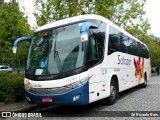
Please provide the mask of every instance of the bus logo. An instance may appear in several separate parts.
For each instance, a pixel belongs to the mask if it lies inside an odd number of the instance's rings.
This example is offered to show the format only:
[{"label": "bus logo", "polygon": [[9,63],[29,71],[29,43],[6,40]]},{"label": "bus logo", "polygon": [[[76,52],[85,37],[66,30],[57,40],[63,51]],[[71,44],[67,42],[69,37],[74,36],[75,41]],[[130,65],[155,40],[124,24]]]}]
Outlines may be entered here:
[{"label": "bus logo", "polygon": [[45,89],[45,93],[48,94],[49,94],[49,89]]},{"label": "bus logo", "polygon": [[140,84],[140,80],[144,77],[144,59],[143,57],[141,61],[141,57],[140,56],[138,60],[134,59],[134,63],[135,69],[136,67],[135,74],[136,78],[138,78],[138,84]]},{"label": "bus logo", "polygon": [[127,59],[123,56],[122,58],[119,54],[118,56],[118,64],[125,65],[131,65],[131,60],[129,59]]}]

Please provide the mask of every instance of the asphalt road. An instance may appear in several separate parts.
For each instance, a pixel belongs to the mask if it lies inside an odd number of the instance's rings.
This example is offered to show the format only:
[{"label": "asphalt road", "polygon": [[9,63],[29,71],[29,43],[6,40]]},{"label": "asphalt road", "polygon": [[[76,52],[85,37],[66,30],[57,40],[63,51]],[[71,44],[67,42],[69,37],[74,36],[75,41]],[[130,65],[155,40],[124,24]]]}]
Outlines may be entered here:
[{"label": "asphalt road", "polygon": [[40,120],[38,119],[47,120],[57,119],[60,120],[71,120],[69,119],[78,120],[84,119],[87,120],[93,120],[91,119],[99,120],[113,120],[111,119],[120,120],[129,120],[127,119],[146,120],[150,119],[153,120],[159,120],[160,118],[160,77],[156,76],[151,78],[148,82],[148,86],[146,88],[136,87],[135,87],[124,92],[120,93],[118,101],[113,105],[108,105],[104,104],[104,100],[98,101],[88,105],[84,106],[53,106],[45,108],[42,107],[38,109],[36,109],[32,111],[28,111],[28,112],[41,113],[42,117],[36,118],[31,117],[29,118],[9,118],[12,119],[31,119]]}]

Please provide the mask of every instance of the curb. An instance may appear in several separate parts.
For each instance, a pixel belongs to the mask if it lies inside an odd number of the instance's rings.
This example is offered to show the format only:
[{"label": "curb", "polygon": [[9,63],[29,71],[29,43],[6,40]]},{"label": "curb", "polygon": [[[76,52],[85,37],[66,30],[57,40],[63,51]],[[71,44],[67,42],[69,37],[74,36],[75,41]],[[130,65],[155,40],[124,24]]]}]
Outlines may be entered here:
[{"label": "curb", "polygon": [[[50,106],[48,105],[34,105],[26,108],[15,110],[15,112],[27,112],[25,113],[31,112],[35,112],[33,111],[39,112],[36,110],[42,110],[40,109],[44,108],[42,109],[47,108]],[[52,107],[53,107],[53,106],[52,105]]]},{"label": "curb", "polygon": [[0,112],[6,111],[7,113],[8,111],[11,112],[25,112],[32,111],[39,108],[43,107],[45,106],[34,105],[36,104],[30,104],[25,101],[22,101],[18,103],[14,103],[8,104],[0,103],[0,109],[1,107]]},{"label": "curb", "polygon": [[12,112],[28,112],[33,111],[39,108],[39,105],[34,105],[32,106],[20,109],[18,109]]}]

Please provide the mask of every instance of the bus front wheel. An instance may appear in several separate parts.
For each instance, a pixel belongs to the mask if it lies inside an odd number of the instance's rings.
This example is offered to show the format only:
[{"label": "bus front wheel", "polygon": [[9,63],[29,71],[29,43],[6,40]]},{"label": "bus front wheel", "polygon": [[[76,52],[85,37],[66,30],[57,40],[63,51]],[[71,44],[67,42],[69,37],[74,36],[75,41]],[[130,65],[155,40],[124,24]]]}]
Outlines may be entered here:
[{"label": "bus front wheel", "polygon": [[112,80],[110,86],[110,95],[107,99],[108,104],[112,105],[113,104],[116,102],[118,94],[118,87],[115,81],[116,80]]}]

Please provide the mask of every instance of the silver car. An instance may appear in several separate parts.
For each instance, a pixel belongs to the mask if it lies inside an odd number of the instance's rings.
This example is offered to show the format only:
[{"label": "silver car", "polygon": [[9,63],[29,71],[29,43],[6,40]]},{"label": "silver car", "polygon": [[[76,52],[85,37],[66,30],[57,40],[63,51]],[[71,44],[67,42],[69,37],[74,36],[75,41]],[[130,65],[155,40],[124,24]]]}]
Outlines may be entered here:
[{"label": "silver car", "polygon": [[0,65],[0,73],[12,73],[12,68],[8,66],[2,65]]}]

